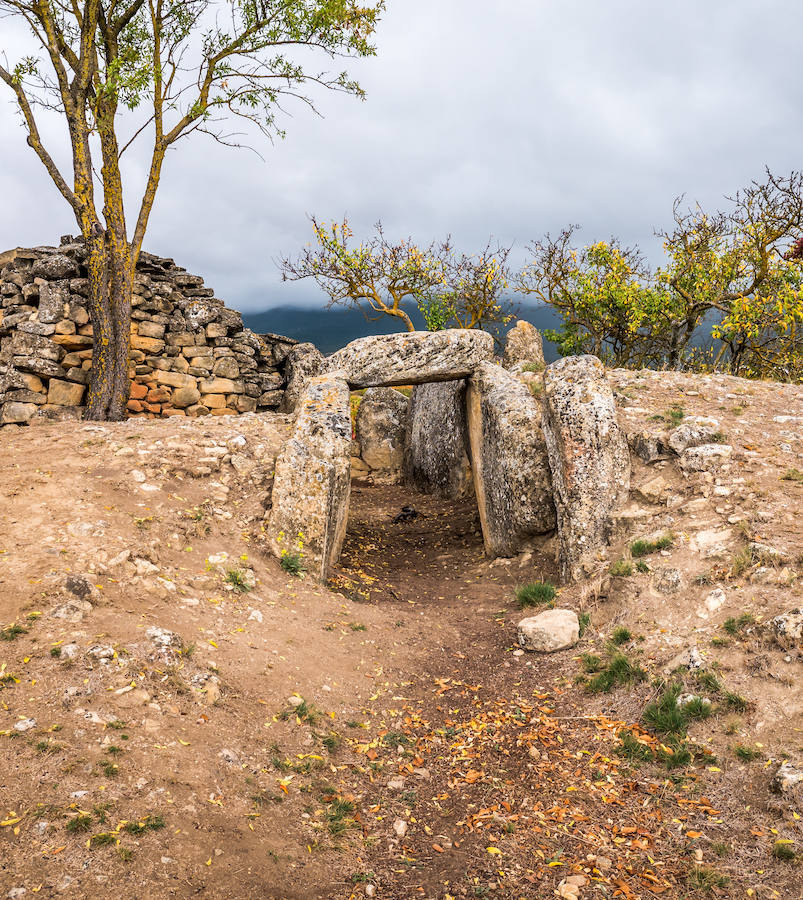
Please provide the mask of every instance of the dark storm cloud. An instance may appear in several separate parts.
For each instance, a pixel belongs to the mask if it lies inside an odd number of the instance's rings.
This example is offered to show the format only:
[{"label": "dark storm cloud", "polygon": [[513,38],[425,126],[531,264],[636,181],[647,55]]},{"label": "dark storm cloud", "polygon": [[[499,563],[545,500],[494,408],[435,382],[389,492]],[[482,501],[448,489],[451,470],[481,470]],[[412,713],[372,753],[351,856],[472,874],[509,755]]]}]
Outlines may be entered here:
[{"label": "dark storm cloud", "polygon": [[[230,304],[249,310],[287,302],[321,302],[313,285],[281,285],[272,259],[301,247],[309,238],[308,212],[329,220],[348,213],[359,236],[381,217],[390,234],[427,240],[450,233],[461,248],[479,249],[491,233],[506,244],[517,242],[518,260],[528,239],[580,222],[587,241],[615,234],[656,254],[653,228],[667,224],[673,198],[681,192],[712,206],[769,167],[781,173],[801,165],[801,83],[796,64],[803,9],[773,0],[716,0],[672,3],[578,0],[480,2],[476,0],[392,0],[378,36],[378,57],[352,66],[369,94],[365,103],[332,94],[319,97],[323,120],[298,107],[285,123],[287,138],[272,147],[256,136],[251,141],[265,157],[224,149],[199,137],[170,156],[146,246],[202,274]],[[76,231],[69,212],[22,138],[10,103],[0,105],[0,247],[54,241],[60,233]],[[21,46],[6,22],[0,23],[0,46]],[[127,174],[142,179],[145,155],[130,160]],[[49,140],[63,143],[62,130],[56,122],[46,128]]]}]

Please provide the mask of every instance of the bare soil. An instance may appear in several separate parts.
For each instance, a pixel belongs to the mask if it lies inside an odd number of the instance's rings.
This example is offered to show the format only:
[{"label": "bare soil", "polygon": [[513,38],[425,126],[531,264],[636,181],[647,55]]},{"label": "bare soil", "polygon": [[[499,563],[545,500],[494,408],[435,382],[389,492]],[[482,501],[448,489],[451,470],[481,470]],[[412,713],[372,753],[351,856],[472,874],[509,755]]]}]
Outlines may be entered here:
[{"label": "bare soil", "polygon": [[[563,586],[555,602],[591,617],[579,646],[544,658],[517,651],[515,587],[531,581],[556,581],[554,540],[548,537],[514,560],[485,559],[475,506],[416,495],[403,486],[354,482],[348,539],[329,590],[288,574],[261,549],[260,528],[276,453],[290,426],[283,417],[38,426],[0,431],[0,628],[0,896],[282,898],[778,897],[802,898],[802,864],[772,856],[777,839],[803,850],[800,797],[774,795],[767,789],[778,763],[803,750],[800,646],[781,646],[766,626],[771,617],[801,605],[802,484],[787,474],[802,469],[803,400],[799,388],[731,379],[616,371],[622,420],[628,431],[669,428],[671,407],[717,417],[734,453],[730,468],[715,475],[684,477],[672,459],[634,466],[632,503],[619,520],[609,562],[629,558],[633,539],[672,533],[672,546],[643,558],[646,568],[590,586]],[[745,699],[743,710],[713,696],[713,714],[689,728],[694,760],[676,768],[617,754],[624,728],[654,755],[660,738],[639,722],[669,658],[693,644],[724,688]],[[585,689],[583,653],[607,658],[616,626],[632,632],[619,649],[649,673],[646,681],[595,694]],[[749,539],[780,548],[785,556],[766,565],[743,556]],[[165,650],[146,632],[154,626],[177,635]],[[667,482],[661,498],[639,492],[659,475]],[[675,591],[661,590],[666,568],[680,573]],[[407,504],[419,515],[397,524],[391,520]],[[712,611],[705,600],[719,586],[725,600]],[[756,751],[752,762],[735,756],[737,745]],[[749,615],[733,635],[722,625]]]}]

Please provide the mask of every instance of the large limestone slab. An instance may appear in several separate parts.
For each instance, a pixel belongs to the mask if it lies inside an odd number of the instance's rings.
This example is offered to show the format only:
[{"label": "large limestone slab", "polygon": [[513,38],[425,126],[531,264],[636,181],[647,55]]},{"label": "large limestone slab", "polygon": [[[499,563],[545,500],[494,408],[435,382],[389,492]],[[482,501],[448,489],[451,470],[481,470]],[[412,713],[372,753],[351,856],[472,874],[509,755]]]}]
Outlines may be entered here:
[{"label": "large limestone slab", "polygon": [[421,492],[449,499],[460,499],[470,494],[473,488],[468,450],[468,432],[465,406],[466,380],[432,383],[415,386],[411,397],[404,451],[404,480]]},{"label": "large limestone slab", "polygon": [[266,533],[269,549],[280,559],[285,553],[300,554],[304,569],[319,581],[325,581],[330,567],[338,558],[345,534],[349,507],[351,428],[348,386],[341,372],[310,378],[300,398],[293,434],[285,444],[276,460],[271,509],[267,517]]},{"label": "large limestone slab", "polygon": [[410,332],[365,337],[355,340],[326,360],[327,371],[343,370],[352,389],[381,386],[409,385],[452,380],[470,376],[480,363],[493,357],[493,339],[491,335],[479,330],[449,329],[436,332]]},{"label": "large limestone slab", "polygon": [[360,446],[360,454],[363,461],[375,471],[399,473],[402,466],[409,400],[404,394],[391,388],[371,388],[366,391],[359,406],[355,423],[355,436]]},{"label": "large limestone slab", "polygon": [[288,353],[285,364],[286,388],[279,411],[286,413],[295,412],[305,387],[309,380],[321,372],[324,362],[324,357],[312,343],[302,343],[294,346]]},{"label": "large limestone slab", "polygon": [[556,515],[552,497],[550,470],[542,428],[542,415],[540,406],[527,387],[506,370],[492,363],[482,363],[469,381],[467,400],[468,425],[474,481],[486,552],[490,556],[510,556],[520,551],[528,538],[554,530],[556,524]]},{"label": "large limestone slab", "polygon": [[626,437],[618,423],[612,388],[606,379],[604,367],[597,357],[584,355],[564,358],[548,366],[544,376],[544,417],[543,426],[549,458],[558,523],[561,575],[567,579],[576,580],[592,572],[597,555],[607,543],[613,512],[627,500],[630,480],[630,460]]}]

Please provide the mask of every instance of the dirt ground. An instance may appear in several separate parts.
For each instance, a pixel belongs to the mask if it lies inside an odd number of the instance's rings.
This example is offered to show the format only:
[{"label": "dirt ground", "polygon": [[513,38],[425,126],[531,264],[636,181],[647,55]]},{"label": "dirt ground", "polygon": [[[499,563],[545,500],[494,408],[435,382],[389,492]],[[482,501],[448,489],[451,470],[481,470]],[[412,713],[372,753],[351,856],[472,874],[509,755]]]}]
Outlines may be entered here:
[{"label": "dirt ground", "polygon": [[[517,586],[556,579],[554,538],[546,538],[513,560],[486,560],[473,501],[448,502],[413,494],[404,486],[354,482],[347,544],[328,589],[287,574],[261,549],[260,528],[276,453],[290,426],[286,417],[38,426],[0,431],[0,760],[0,896],[288,898],[758,897],[803,898],[801,862],[773,857],[777,840],[801,853],[801,797],[771,793],[769,783],[781,760],[801,760],[803,741],[802,649],[779,643],[767,622],[801,605],[803,483],[791,474],[802,469],[803,399],[799,388],[721,378],[613,371],[626,430],[666,430],[674,407],[715,416],[733,453],[729,467],[713,476],[684,476],[670,458],[634,465],[631,503],[619,519],[609,562],[631,561],[631,574],[559,589],[555,602],[589,617],[580,645],[568,652],[535,657],[516,646]],[[644,709],[662,690],[657,679],[677,651],[694,645],[721,686],[712,697],[712,715],[690,726],[691,761],[668,769],[661,739],[641,722]],[[619,651],[644,669],[648,678],[601,693],[588,692],[588,655],[604,660]],[[627,549],[633,540],[671,533],[671,545],[636,562]],[[770,561],[745,556],[750,540],[782,552]],[[409,504],[418,517],[394,524],[393,515]],[[643,750],[623,752],[625,732]]]}]

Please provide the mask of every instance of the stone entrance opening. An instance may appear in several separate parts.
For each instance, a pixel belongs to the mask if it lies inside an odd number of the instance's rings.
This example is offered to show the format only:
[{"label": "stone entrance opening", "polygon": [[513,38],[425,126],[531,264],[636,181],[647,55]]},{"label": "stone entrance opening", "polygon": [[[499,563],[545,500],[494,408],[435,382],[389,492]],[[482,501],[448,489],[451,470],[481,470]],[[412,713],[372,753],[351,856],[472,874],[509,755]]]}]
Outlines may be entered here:
[{"label": "stone entrance opening", "polygon": [[[626,441],[616,421],[613,397],[599,360],[588,356],[561,360],[544,373],[542,361],[533,384],[513,364],[509,370],[493,361],[493,339],[485,332],[452,330],[388,335],[359,339],[321,363],[322,373],[306,378],[299,395],[294,432],[277,459],[271,508],[266,518],[267,543],[274,555],[303,557],[304,567],[315,578],[325,583],[342,551],[349,517],[353,445],[350,391],[366,388],[365,403],[375,405],[375,419],[398,428],[406,402],[392,386],[415,385],[406,414],[403,456],[404,482],[436,496],[445,515],[468,515],[445,506],[445,501],[465,503],[473,493],[486,557],[511,557],[528,548],[533,538],[558,530],[562,575],[572,579],[588,573],[607,537],[611,510],[627,493],[629,466]],[[398,440],[375,441],[372,450],[390,461],[402,442]],[[396,524],[416,519],[414,505],[401,503]]]}]

